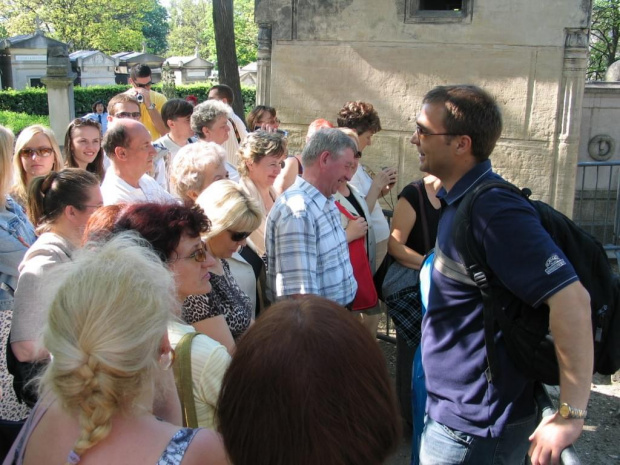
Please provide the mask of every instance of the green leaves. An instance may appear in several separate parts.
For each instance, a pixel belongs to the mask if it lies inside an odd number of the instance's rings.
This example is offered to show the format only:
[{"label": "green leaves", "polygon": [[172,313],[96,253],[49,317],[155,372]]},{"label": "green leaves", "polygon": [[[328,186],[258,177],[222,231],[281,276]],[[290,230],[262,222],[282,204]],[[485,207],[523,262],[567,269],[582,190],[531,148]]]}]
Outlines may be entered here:
[{"label": "green leaves", "polygon": [[620,37],[620,0],[595,0],[593,6],[590,36],[589,59],[587,75],[587,80],[604,80],[606,72],[609,66],[619,58],[618,53],[618,44]]}]

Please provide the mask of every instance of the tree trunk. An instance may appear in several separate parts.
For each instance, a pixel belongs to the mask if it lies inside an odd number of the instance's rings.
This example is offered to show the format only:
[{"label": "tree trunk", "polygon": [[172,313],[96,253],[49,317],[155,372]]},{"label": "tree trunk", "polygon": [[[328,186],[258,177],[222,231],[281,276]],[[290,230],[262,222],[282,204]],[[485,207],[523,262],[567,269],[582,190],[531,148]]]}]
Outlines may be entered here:
[{"label": "tree trunk", "polygon": [[237,59],[234,32],[233,7],[233,0],[213,0],[213,18],[217,56],[217,61],[219,76],[219,83],[227,85],[232,88],[234,94],[233,111],[245,122],[244,107],[241,91],[238,63]]}]

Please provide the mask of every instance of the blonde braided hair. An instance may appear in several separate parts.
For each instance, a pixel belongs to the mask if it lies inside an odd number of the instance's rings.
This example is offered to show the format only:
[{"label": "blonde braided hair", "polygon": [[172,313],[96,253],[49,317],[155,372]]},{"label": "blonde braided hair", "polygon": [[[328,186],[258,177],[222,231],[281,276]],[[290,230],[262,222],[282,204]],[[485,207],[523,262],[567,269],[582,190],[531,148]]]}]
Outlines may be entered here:
[{"label": "blonde braided hair", "polygon": [[51,306],[43,342],[54,357],[42,378],[40,391],[51,388],[61,402],[64,409],[77,415],[81,432],[72,451],[80,457],[110,434],[112,417],[119,412],[135,414],[136,400],[153,389],[162,338],[176,302],[173,278],[157,256],[135,233],[127,232],[113,238],[106,244],[99,246],[88,245],[74,257],[74,262],[59,266],[60,285]]}]

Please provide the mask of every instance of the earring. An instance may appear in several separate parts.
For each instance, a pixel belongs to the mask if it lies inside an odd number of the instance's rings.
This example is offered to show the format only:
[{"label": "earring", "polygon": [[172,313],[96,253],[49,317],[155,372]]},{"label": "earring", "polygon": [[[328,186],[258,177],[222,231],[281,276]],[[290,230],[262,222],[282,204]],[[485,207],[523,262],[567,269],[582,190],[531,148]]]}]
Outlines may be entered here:
[{"label": "earring", "polygon": [[170,369],[174,363],[176,355],[174,349],[170,347],[170,350],[161,354],[158,362],[162,370],[166,371]]}]

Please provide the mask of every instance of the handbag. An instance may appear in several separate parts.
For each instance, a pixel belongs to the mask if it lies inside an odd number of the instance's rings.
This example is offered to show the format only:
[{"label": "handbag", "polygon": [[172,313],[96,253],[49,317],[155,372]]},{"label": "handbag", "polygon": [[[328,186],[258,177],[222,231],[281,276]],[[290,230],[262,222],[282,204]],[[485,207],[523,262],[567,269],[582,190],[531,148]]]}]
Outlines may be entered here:
[{"label": "handbag", "polygon": [[[384,301],[388,307],[388,313],[403,338],[410,347],[415,347],[420,344],[421,334],[422,308],[419,293],[419,271],[405,266],[394,260],[387,271],[383,280],[382,291]],[[430,239],[423,200],[422,186],[418,183],[411,183],[418,191],[419,213],[423,234],[425,250],[430,250]]]},{"label": "handbag", "polygon": [[6,360],[7,370],[13,377],[13,386],[17,399],[27,405],[28,407],[33,408],[38,399],[37,383],[33,381],[41,375],[49,362],[48,360],[32,362],[25,362],[19,361],[13,352],[9,336],[7,339],[6,350]]},{"label": "handbag", "polygon": [[184,335],[177,344],[175,350],[175,359],[173,366],[175,381],[181,405],[183,417],[183,426],[193,428],[198,428],[198,424],[193,389],[193,382],[191,364],[191,348],[193,338],[199,335],[199,332],[191,332]]},{"label": "handbag", "polygon": [[[364,243],[364,237],[361,237],[348,243],[350,259],[353,270],[354,278],[356,279],[358,287],[352,306],[353,311],[362,311],[374,307],[378,302],[378,296],[373,281],[373,277]],[[337,201],[335,203],[339,210],[344,215],[350,220],[357,219]]]}]

